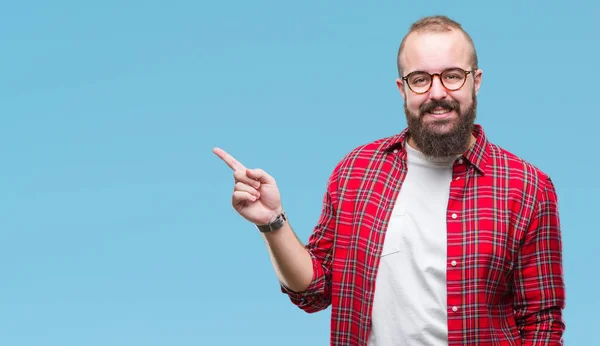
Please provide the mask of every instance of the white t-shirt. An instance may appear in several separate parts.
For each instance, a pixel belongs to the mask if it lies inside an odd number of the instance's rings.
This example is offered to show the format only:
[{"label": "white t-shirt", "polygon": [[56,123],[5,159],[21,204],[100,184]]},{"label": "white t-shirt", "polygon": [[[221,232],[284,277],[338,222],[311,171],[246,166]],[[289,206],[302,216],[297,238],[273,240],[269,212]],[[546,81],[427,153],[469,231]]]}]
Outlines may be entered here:
[{"label": "white t-shirt", "polygon": [[447,291],[446,280],[447,242],[446,215],[453,164],[458,156],[436,159],[428,158],[407,144],[407,173],[393,211],[386,233],[376,281],[369,346],[396,346],[400,345],[435,346],[448,344],[447,317]]}]

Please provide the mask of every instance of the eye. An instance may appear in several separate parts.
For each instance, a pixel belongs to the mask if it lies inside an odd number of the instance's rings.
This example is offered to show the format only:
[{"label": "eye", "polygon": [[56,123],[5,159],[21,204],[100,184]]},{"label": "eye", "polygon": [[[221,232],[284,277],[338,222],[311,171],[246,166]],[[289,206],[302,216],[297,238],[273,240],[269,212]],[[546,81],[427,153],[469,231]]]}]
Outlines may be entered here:
[{"label": "eye", "polygon": [[461,70],[457,69],[449,69],[451,70],[447,70],[442,73],[442,77],[445,81],[450,82],[459,82],[463,81],[465,77],[465,73]]},{"label": "eye", "polygon": [[424,85],[428,83],[429,83],[429,76],[421,74],[411,77],[410,80],[411,84],[416,85]]}]

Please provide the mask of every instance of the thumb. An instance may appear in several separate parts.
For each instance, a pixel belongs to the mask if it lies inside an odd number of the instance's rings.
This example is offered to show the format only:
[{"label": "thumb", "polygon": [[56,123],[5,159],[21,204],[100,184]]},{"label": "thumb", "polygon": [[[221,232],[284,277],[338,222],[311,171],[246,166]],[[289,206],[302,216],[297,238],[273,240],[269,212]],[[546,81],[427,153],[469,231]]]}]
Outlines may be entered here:
[{"label": "thumb", "polygon": [[275,179],[265,172],[264,170],[260,169],[247,169],[247,176],[253,179],[260,181],[260,183],[265,184],[276,184]]}]

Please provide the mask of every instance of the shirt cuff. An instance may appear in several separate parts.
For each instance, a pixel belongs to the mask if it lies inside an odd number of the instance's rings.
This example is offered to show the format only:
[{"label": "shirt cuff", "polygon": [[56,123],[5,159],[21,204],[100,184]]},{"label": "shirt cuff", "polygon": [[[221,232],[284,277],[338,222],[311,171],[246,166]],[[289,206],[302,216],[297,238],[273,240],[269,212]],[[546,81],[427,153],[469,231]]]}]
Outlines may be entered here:
[{"label": "shirt cuff", "polygon": [[295,292],[285,286],[284,284],[280,283],[281,291],[288,295],[292,302],[302,308],[312,304],[315,300],[319,300],[325,292],[326,284],[326,276],[321,265],[313,258],[312,260],[313,266],[313,277],[311,282],[305,290],[301,292]]}]

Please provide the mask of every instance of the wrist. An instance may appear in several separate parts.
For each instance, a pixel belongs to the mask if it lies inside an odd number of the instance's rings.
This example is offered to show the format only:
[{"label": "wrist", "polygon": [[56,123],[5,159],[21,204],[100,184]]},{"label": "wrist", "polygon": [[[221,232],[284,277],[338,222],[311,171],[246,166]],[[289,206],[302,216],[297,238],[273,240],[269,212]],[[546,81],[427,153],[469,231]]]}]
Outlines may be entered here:
[{"label": "wrist", "polygon": [[283,227],[287,222],[287,216],[283,210],[280,207],[274,214],[274,215],[267,224],[255,224],[258,230],[263,233],[268,233],[273,232]]}]

